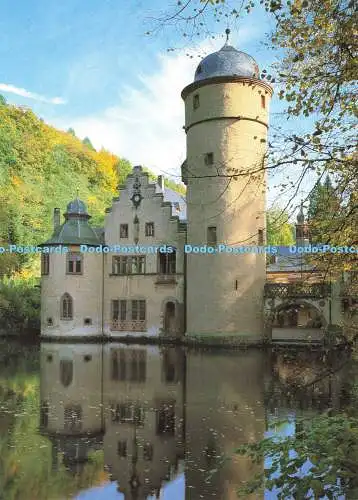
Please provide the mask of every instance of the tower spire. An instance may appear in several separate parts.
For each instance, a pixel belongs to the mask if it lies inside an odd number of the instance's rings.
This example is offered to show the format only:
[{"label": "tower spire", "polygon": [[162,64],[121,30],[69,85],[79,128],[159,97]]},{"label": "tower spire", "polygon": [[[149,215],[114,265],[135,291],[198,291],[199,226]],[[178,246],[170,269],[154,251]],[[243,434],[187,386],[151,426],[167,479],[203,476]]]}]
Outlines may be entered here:
[{"label": "tower spire", "polygon": [[229,28],[228,27],[225,31],[226,37],[225,45],[228,45],[230,32],[231,32]]}]

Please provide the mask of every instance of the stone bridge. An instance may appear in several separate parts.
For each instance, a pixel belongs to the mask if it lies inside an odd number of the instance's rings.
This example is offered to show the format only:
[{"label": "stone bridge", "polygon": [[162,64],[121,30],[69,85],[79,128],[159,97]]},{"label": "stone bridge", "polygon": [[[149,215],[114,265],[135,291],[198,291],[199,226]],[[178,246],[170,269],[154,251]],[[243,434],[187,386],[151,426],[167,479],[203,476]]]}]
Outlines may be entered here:
[{"label": "stone bridge", "polygon": [[322,340],[324,330],[326,326],[332,322],[331,300],[332,294],[331,285],[327,283],[291,283],[287,284],[277,283],[265,283],[264,299],[265,323],[266,336],[274,341],[288,342],[297,341],[313,341],[318,342]]}]

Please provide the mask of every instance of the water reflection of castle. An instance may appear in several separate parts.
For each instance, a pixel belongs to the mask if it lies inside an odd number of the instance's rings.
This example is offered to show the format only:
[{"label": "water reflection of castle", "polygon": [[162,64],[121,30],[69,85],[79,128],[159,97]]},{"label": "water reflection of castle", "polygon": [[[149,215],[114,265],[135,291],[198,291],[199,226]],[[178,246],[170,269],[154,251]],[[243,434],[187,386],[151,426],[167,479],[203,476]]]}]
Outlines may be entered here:
[{"label": "water reflection of castle", "polygon": [[111,479],[118,484],[118,499],[133,500],[146,500],[148,496],[159,498],[162,490],[183,472],[185,477],[185,498],[192,500],[215,497],[224,500],[237,500],[237,485],[250,478],[254,470],[249,460],[232,454],[238,445],[248,441],[255,441],[263,437],[267,427],[265,405],[265,392],[273,381],[268,355],[258,350],[238,351],[229,353],[192,351],[187,355],[183,348],[123,345],[119,344],[62,344],[46,343],[41,345],[41,408],[40,429],[52,442],[52,460],[55,469],[61,456],[67,469],[77,472],[86,463],[90,450],[103,449],[105,466]]},{"label": "water reflection of castle", "polygon": [[[263,401],[263,368],[261,352],[241,353],[238,364],[238,353],[234,357],[206,354],[205,359],[199,354],[193,354],[187,363],[183,348],[169,347],[165,348],[111,344],[103,346],[92,344],[45,344],[41,348],[41,432],[47,435],[52,442],[54,468],[61,455],[68,469],[76,471],[85,463],[90,451],[103,447],[105,464],[112,480],[118,481],[118,491],[124,493],[125,499],[146,499],[150,494],[159,498],[160,490],[183,471],[186,457],[185,484],[187,498],[208,498],[214,495],[230,500],[236,498],[236,486],[249,473],[250,464],[241,458],[221,467],[224,458],[232,454],[236,446],[248,438],[257,439],[263,435],[265,428]],[[216,468],[221,471],[209,477],[209,472]]]}]

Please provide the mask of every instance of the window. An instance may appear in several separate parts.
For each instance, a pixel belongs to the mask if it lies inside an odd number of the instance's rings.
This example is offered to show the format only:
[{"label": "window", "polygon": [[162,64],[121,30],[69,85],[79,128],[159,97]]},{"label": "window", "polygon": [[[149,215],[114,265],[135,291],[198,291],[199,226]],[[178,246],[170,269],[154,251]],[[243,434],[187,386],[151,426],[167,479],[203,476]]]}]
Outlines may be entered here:
[{"label": "window", "polygon": [[41,404],[40,413],[40,428],[41,426],[44,430],[45,429],[48,427],[49,415],[49,404],[47,401],[43,401]]},{"label": "window", "polygon": [[67,255],[67,274],[82,274],[82,256],[80,253],[74,252],[69,252]]},{"label": "window", "polygon": [[41,257],[41,275],[48,275],[49,273],[49,254],[42,254]]},{"label": "window", "polygon": [[85,318],[84,321],[84,325],[88,326],[91,325],[92,325],[92,319],[90,318]]},{"label": "window", "polygon": [[68,431],[77,431],[81,430],[82,424],[82,409],[80,405],[73,405],[65,407],[64,412],[64,429]]},{"label": "window", "polygon": [[118,441],[117,448],[117,454],[121,457],[126,457],[127,455],[127,442],[125,441]]},{"label": "window", "polygon": [[157,411],[157,434],[163,434],[174,435],[175,431],[175,410],[173,402],[169,403],[163,401]]},{"label": "window", "polygon": [[52,362],[53,360],[53,355],[52,354],[48,354],[46,359],[47,359],[48,362]]},{"label": "window", "polygon": [[112,259],[112,274],[115,275],[143,274],[145,274],[145,256],[138,255],[136,256],[114,256]]},{"label": "window", "polygon": [[132,300],[131,303],[132,307],[131,314],[131,319],[134,320],[145,320],[146,318],[146,304],[145,300]]},{"label": "window", "polygon": [[61,319],[66,320],[72,320],[73,318],[73,301],[71,296],[67,293],[66,293],[62,296],[61,301]]},{"label": "window", "polygon": [[128,238],[128,224],[120,224],[120,238]]},{"label": "window", "polygon": [[173,360],[171,355],[172,351],[168,350],[165,350],[162,356],[163,364],[163,369],[164,379],[166,383],[174,383],[178,381],[177,373],[176,368],[175,357]]},{"label": "window", "polygon": [[73,361],[69,359],[61,359],[59,369],[60,367],[60,380],[62,384],[64,387],[68,387],[72,382],[73,378]]},{"label": "window", "polygon": [[158,256],[158,270],[159,274],[163,274],[166,275],[171,274],[175,274],[176,272],[176,252],[175,250],[171,253],[159,253]]},{"label": "window", "polygon": [[200,101],[199,94],[195,94],[193,97],[193,108],[194,110],[198,108],[200,105]]},{"label": "window", "polygon": [[132,402],[123,403],[117,404],[112,403],[110,408],[112,416],[112,423],[129,423],[134,424],[138,426],[143,426],[144,424],[145,414],[144,409],[139,406],[139,405]]},{"label": "window", "polygon": [[84,362],[88,362],[92,360],[92,355],[88,355],[88,354],[83,357]]},{"label": "window", "polygon": [[211,226],[207,228],[207,244],[210,246],[215,246],[217,243],[217,230],[216,226]]},{"label": "window", "polygon": [[261,229],[259,229],[258,232],[258,245],[263,245],[264,243],[264,231]]},{"label": "window", "polygon": [[145,443],[143,447],[143,459],[146,461],[152,461],[153,459],[153,445],[150,443]]},{"label": "window", "polygon": [[204,159],[205,165],[212,165],[214,162],[214,156],[212,152],[208,153],[207,152],[204,156]]},{"label": "window", "polygon": [[146,301],[137,299],[133,300],[125,300],[113,299],[111,308],[112,322],[112,330],[123,331],[131,331],[135,332],[142,331],[146,331]]},{"label": "window", "polygon": [[50,317],[48,317],[47,320],[47,326],[53,326],[53,319]]},{"label": "window", "polygon": [[145,234],[146,236],[153,237],[154,235],[154,222],[149,222],[145,224]]},{"label": "window", "polygon": [[266,105],[265,100],[265,96],[263,95],[261,95],[261,108],[265,109]]},{"label": "window", "polygon": [[145,382],[146,378],[146,351],[141,349],[123,349],[119,350],[113,350],[111,358],[111,372],[112,380],[139,382]]},{"label": "window", "polygon": [[128,320],[139,320],[144,321],[146,318],[146,300],[123,300],[114,299],[112,302],[112,320],[119,320],[123,321]]}]

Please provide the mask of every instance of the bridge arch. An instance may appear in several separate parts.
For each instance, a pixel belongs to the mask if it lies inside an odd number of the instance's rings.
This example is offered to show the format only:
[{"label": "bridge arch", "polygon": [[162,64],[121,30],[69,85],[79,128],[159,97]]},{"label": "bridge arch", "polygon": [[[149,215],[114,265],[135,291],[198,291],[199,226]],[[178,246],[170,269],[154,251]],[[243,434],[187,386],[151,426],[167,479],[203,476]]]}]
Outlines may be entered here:
[{"label": "bridge arch", "polygon": [[281,302],[274,307],[272,311],[271,318],[272,327],[277,328],[282,328],[286,327],[295,328],[325,328],[327,325],[327,321],[324,312],[319,305],[312,301],[297,298],[292,300],[286,300]]}]

